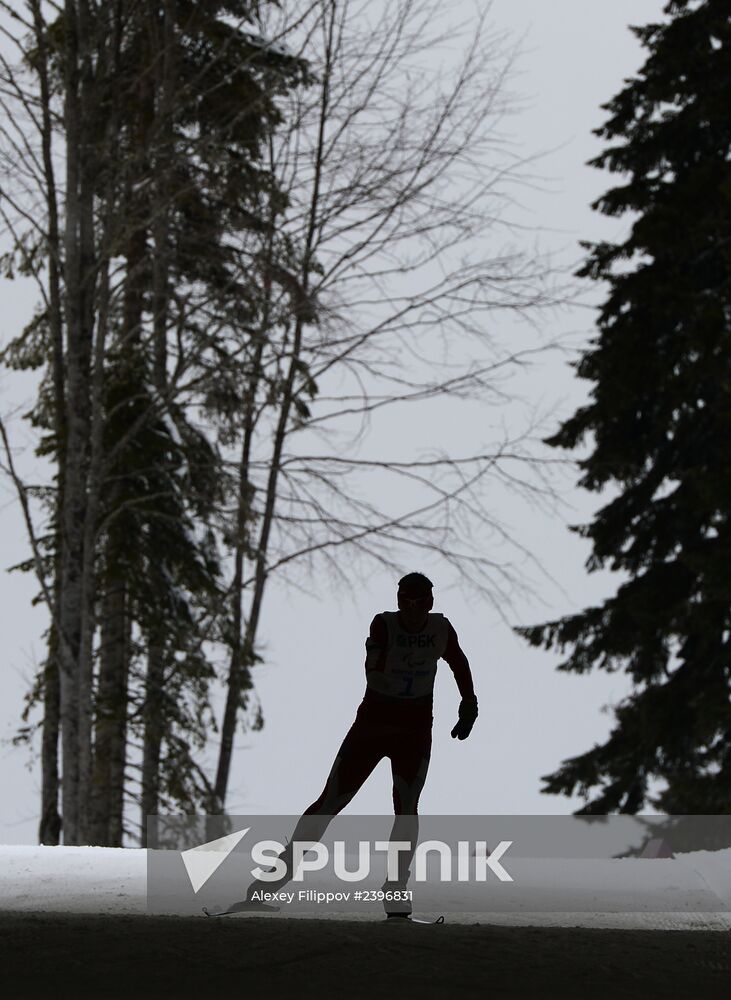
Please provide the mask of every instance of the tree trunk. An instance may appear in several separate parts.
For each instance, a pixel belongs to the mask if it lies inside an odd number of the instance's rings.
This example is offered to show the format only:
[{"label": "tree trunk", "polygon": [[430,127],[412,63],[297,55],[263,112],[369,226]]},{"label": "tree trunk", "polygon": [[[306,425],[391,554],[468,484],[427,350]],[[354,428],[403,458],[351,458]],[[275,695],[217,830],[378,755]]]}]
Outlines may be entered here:
[{"label": "tree trunk", "polygon": [[37,68],[41,95],[42,119],[42,151],[46,201],[48,212],[48,249],[49,277],[48,282],[49,320],[51,329],[54,414],[53,418],[58,472],[56,478],[53,607],[49,610],[52,616],[43,682],[44,714],[42,732],[41,767],[42,775],[41,816],[38,834],[40,844],[58,845],[62,821],[58,809],[59,778],[60,676],[58,627],[61,535],[59,528],[63,507],[64,460],[66,441],[63,324],[61,297],[61,249],[57,195],[52,154],[51,100],[48,73],[48,57],[45,34],[46,28],[41,12],[39,0],[33,0],[32,11],[38,54]]},{"label": "tree trunk", "polygon": [[141,847],[147,847],[147,818],[157,814],[159,805],[159,786],[160,752],[162,744],[163,724],[164,644],[160,635],[151,638],[148,650],[148,664],[145,689],[144,718],[144,743],[143,750],[140,837]]},{"label": "tree trunk", "polygon": [[[251,664],[251,655],[245,658],[242,637],[243,615],[243,596],[242,592],[244,557],[250,548],[248,529],[253,488],[250,482],[250,456],[254,430],[257,393],[261,378],[261,366],[271,301],[271,281],[268,274],[265,279],[265,295],[261,334],[254,356],[248,388],[241,457],[238,473],[239,492],[238,497],[234,578],[232,588],[232,610],[233,628],[232,645],[227,684],[227,697],[222,725],[218,764],[214,788],[213,802],[209,806],[209,812],[223,814],[230,772],[240,694]],[[272,208],[269,223],[269,234],[266,257],[271,260],[275,214]],[[246,649],[253,652],[253,642]]]},{"label": "tree trunk", "polygon": [[[148,33],[149,55],[162,53],[155,61],[155,91],[143,90],[143,127],[140,134],[141,142],[147,143],[152,135],[150,158],[156,195],[151,207],[150,229],[154,248],[152,258],[153,381],[162,399],[167,386],[167,332],[169,305],[169,282],[170,260],[168,247],[170,187],[170,162],[173,146],[172,112],[175,100],[175,6],[172,0],[165,0],[162,10],[151,19]],[[165,658],[164,635],[156,628],[149,637],[143,716],[144,730],[141,787],[140,844],[146,848],[148,839],[147,817],[157,814],[159,806],[160,755],[163,737],[163,691]]]},{"label": "tree trunk", "polygon": [[[122,846],[128,700],[128,685],[131,623],[127,603],[127,574],[129,570],[124,557],[127,543],[125,521],[117,515],[119,506],[123,501],[121,486],[117,485],[108,495],[106,504],[109,522],[105,559],[105,589],[101,615],[101,639],[99,679],[92,774],[93,799],[91,827],[95,843],[102,843],[108,846]],[[145,232],[135,227],[128,239],[122,327],[121,334],[124,353],[134,352],[139,344],[143,302],[140,272],[145,250]],[[120,467],[107,468],[104,474],[114,480],[123,481],[125,452],[119,456]]]},{"label": "tree trunk", "polygon": [[[131,618],[128,606],[125,520],[118,516],[118,508],[123,501],[121,485],[128,454],[124,449],[112,465],[103,462],[103,470],[95,470],[98,476],[102,475],[119,484],[108,494],[105,506],[109,523],[105,559],[106,586],[102,607],[100,665],[92,774],[93,800],[91,828],[95,842],[111,846],[122,846],[124,831],[124,808]],[[145,228],[141,220],[143,209],[133,193],[134,176],[128,176],[126,183],[123,204],[127,237],[125,250],[126,268],[119,350],[124,357],[131,358],[133,367],[136,352],[140,349],[143,308],[144,278],[142,272],[147,249]],[[123,425],[117,432],[124,434]]]},{"label": "tree trunk", "polygon": [[109,764],[108,845],[122,847],[124,834],[124,800],[127,745],[127,717],[130,652],[131,621],[126,609],[126,590],[120,596],[120,605],[123,597],[125,602],[123,616],[124,634],[117,640],[120,661],[115,674],[116,685],[113,691],[115,712],[110,727],[109,754]]},{"label": "tree trunk", "polygon": [[119,554],[119,540],[112,535],[107,545],[106,562],[106,585],[102,606],[102,621],[99,677],[97,698],[90,819],[90,842],[102,846],[122,847],[122,814],[126,752],[127,713],[128,697],[127,685],[129,662],[129,625],[126,604],[126,586],[124,575],[116,572]]},{"label": "tree trunk", "polygon": [[88,261],[83,244],[87,226],[80,190],[86,149],[80,93],[80,49],[85,43],[80,27],[80,17],[75,0],[67,0],[65,7],[65,50],[66,208],[65,231],[66,271],[65,303],[67,344],[66,357],[67,388],[66,405],[67,445],[63,485],[63,508],[61,512],[61,576],[59,600],[60,702],[63,765],[62,780],[63,840],[66,845],[79,843],[79,738],[80,692],[79,662],[83,589],[84,543],[86,507],[86,482],[89,446],[89,374],[92,331],[88,327]]},{"label": "tree trunk", "polygon": [[58,644],[56,627],[52,624],[50,631],[49,646],[44,668],[43,691],[44,715],[43,720],[41,754],[42,776],[41,815],[38,833],[39,844],[56,846],[59,842],[61,827],[61,819],[58,809],[59,773],[58,764],[58,752],[60,713],[60,679],[58,657]]},{"label": "tree trunk", "polygon": [[[110,305],[110,257],[119,221],[114,219],[116,178],[105,159],[117,147],[119,119],[119,101],[115,99],[108,119],[96,135],[89,135],[89,150],[81,166],[81,228],[82,279],[85,283],[85,325],[94,341],[89,382],[89,462],[87,476],[87,502],[85,520],[81,607],[81,632],[79,660],[79,834],[84,842],[89,832],[89,805],[93,766],[92,749],[94,653],[94,636],[96,629],[97,526],[103,482],[105,357]],[[88,72],[82,82],[83,108],[91,108],[104,76],[117,80],[120,66],[121,14],[118,4],[113,11],[101,11],[93,26],[95,38],[99,39],[95,80]],[[98,253],[95,243],[94,212],[94,192],[104,172],[106,209]],[[87,11],[80,25],[88,36],[92,31],[91,15]],[[102,19],[109,17],[108,30]]]},{"label": "tree trunk", "polygon": [[244,555],[248,546],[246,533],[248,524],[252,489],[249,480],[249,464],[252,433],[252,416],[255,396],[251,393],[247,409],[246,425],[239,471],[239,493],[237,513],[237,527],[234,576],[232,590],[233,614],[232,645],[227,685],[227,697],[221,732],[221,739],[214,793],[214,800],[209,806],[209,811],[217,814],[223,813],[229,777],[240,694],[250,663],[244,660],[242,646],[242,627],[243,621],[242,590]]},{"label": "tree trunk", "polygon": [[175,37],[175,3],[171,0],[165,0],[160,23],[154,23],[153,52],[162,50],[162,59],[157,60],[156,88],[158,96],[158,107],[155,114],[155,149],[153,162],[157,195],[153,208],[152,231],[154,250],[152,266],[154,369],[154,384],[162,395],[167,385],[167,333],[170,265],[168,248],[170,187],[170,162],[173,150],[174,137],[172,124],[176,82]]}]

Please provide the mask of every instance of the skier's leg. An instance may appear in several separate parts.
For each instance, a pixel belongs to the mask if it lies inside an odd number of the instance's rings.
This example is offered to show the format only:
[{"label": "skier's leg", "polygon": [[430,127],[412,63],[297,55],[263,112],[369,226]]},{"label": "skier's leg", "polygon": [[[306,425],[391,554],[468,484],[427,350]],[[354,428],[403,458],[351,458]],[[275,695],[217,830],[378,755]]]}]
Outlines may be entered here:
[{"label": "skier's leg", "polygon": [[[405,891],[411,872],[411,865],[418,841],[418,801],[425,782],[429,764],[431,748],[431,730],[420,733],[404,733],[390,755],[393,781],[393,802],[395,815],[390,837],[391,842],[408,843],[409,849],[398,852],[398,871],[395,879],[387,877],[383,891]],[[411,901],[393,902],[385,899],[383,908],[389,913],[411,914]]]},{"label": "skier's leg", "polygon": [[320,796],[306,809],[303,818],[307,816],[322,816],[331,817],[338,814],[351,800],[367,779],[386,752],[383,742],[378,736],[377,732],[367,730],[365,726],[355,723],[345,738],[339,750]]},{"label": "skier's leg", "polygon": [[248,899],[255,890],[278,891],[290,881],[293,875],[293,846],[295,842],[319,841],[333,818],[348,804],[385,754],[382,741],[373,729],[356,720],[347,734],[336,756],[321,794],[305,811],[299,820],[287,846],[279,857],[286,867],[286,873],[275,881],[265,882],[258,880],[251,884],[247,892]]},{"label": "skier's leg", "polygon": [[340,813],[349,803],[364,783],[384,755],[384,751],[377,745],[376,741],[363,734],[358,733],[351,738],[346,737],[336,757],[321,794],[305,811],[298,822],[290,842],[319,841],[334,816]]}]

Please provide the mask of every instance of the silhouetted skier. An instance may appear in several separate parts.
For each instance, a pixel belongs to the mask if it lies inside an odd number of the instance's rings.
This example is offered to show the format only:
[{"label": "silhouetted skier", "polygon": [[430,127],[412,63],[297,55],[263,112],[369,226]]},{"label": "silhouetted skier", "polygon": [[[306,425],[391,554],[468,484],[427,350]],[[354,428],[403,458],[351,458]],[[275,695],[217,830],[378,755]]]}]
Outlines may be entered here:
[{"label": "silhouetted skier", "polygon": [[[433,689],[438,660],[443,657],[452,669],[461,697],[458,720],[450,735],[463,741],[469,734],[479,713],[470,668],[452,625],[443,615],[431,612],[433,605],[432,582],[421,573],[410,573],[399,580],[397,598],[399,612],[383,612],[374,616],[366,643],[366,690],[355,719],[338,752],[321,795],[301,816],[288,847],[280,857],[287,863],[287,875],[274,882],[255,881],[248,889],[247,901],[255,891],[277,891],[292,878],[292,841],[319,841],[331,819],[349,803],[384,755],[391,760],[395,819],[390,841],[407,841],[413,845],[411,853],[399,853],[399,873],[397,881],[384,884],[384,889],[406,888],[418,831],[418,800],[425,781],[431,753]],[[410,903],[383,904],[389,916],[410,914]]]}]

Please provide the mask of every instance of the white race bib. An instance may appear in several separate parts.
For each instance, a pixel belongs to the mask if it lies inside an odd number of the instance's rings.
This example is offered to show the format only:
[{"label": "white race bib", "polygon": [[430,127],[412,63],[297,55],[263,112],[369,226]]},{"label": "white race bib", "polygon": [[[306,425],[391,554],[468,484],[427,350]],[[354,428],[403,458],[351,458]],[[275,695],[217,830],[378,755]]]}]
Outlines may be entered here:
[{"label": "white race bib", "polygon": [[[380,615],[386,624],[387,634],[387,645],[384,663],[380,669],[367,669],[367,686],[381,693],[393,697],[409,699],[427,696],[432,694],[438,661],[446,649],[448,634],[448,621],[441,613],[430,613],[422,630],[416,633],[406,631],[400,624],[398,612],[384,612]],[[370,647],[367,642],[368,655],[380,658],[381,651]]]}]

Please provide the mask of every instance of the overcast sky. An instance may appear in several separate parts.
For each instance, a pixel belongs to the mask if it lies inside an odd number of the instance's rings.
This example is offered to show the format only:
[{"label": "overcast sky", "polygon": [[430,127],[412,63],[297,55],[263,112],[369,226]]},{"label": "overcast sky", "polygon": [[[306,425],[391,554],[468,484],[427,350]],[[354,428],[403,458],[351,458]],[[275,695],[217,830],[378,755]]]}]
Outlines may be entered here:
[{"label": "overcast sky", "polygon": [[[434,744],[430,772],[420,806],[423,813],[568,813],[580,802],[540,795],[540,778],[567,757],[584,751],[607,736],[611,719],[602,706],[616,703],[628,689],[623,676],[568,676],[555,672],[556,655],[530,650],[492,608],[456,587],[440,588],[447,575],[437,561],[406,566],[427,572],[435,582],[436,608],[451,618],[472,666],[480,707],[480,718],[470,739],[460,744],[449,737],[459,703],[447,664],[441,663],[436,687]],[[643,51],[627,26],[663,19],[661,0],[492,0],[492,23],[523,40],[509,88],[521,98],[521,110],[501,123],[525,156],[553,149],[530,169],[542,180],[517,192],[516,222],[540,229],[540,244],[570,264],[580,258],[579,239],[620,239],[628,221],[608,220],[591,211],[589,204],[612,183],[608,173],[584,166],[602,147],[591,133],[607,116],[600,108],[644,62]],[[261,630],[266,661],[255,672],[266,721],[263,732],[238,737],[229,804],[230,812],[297,814],[319,794],[335,753],[353,717],[363,690],[364,639],[373,613],[395,607],[395,580],[383,571],[374,571],[350,596],[335,597],[325,581],[312,580],[310,596],[274,583],[266,599]],[[0,687],[0,843],[35,843],[41,772],[26,750],[7,745],[17,725],[27,684],[43,654],[44,612],[29,607],[36,589],[28,575],[2,573],[0,581],[4,653]],[[597,500],[568,487],[564,497],[573,508],[552,516],[513,502],[497,513],[558,584],[539,581],[542,601],[521,599],[507,616],[514,624],[531,624],[586,607],[617,586],[607,574],[585,574],[586,544],[566,530],[566,524],[587,520]],[[545,407],[555,404],[567,416],[585,396],[564,361],[554,357],[530,372],[522,386]],[[28,556],[23,524],[8,482],[0,482],[0,529],[3,568]],[[391,810],[389,762],[383,760],[349,808],[350,813],[382,812]],[[17,285],[2,281],[1,344],[16,333],[33,304]],[[591,336],[594,313],[577,307],[544,319],[543,336]],[[30,380],[5,371],[0,374],[0,404],[5,417],[28,397]],[[31,441],[27,427],[13,420],[15,444]],[[513,321],[506,319],[500,333],[509,338]],[[455,442],[463,430],[455,426]]]}]

